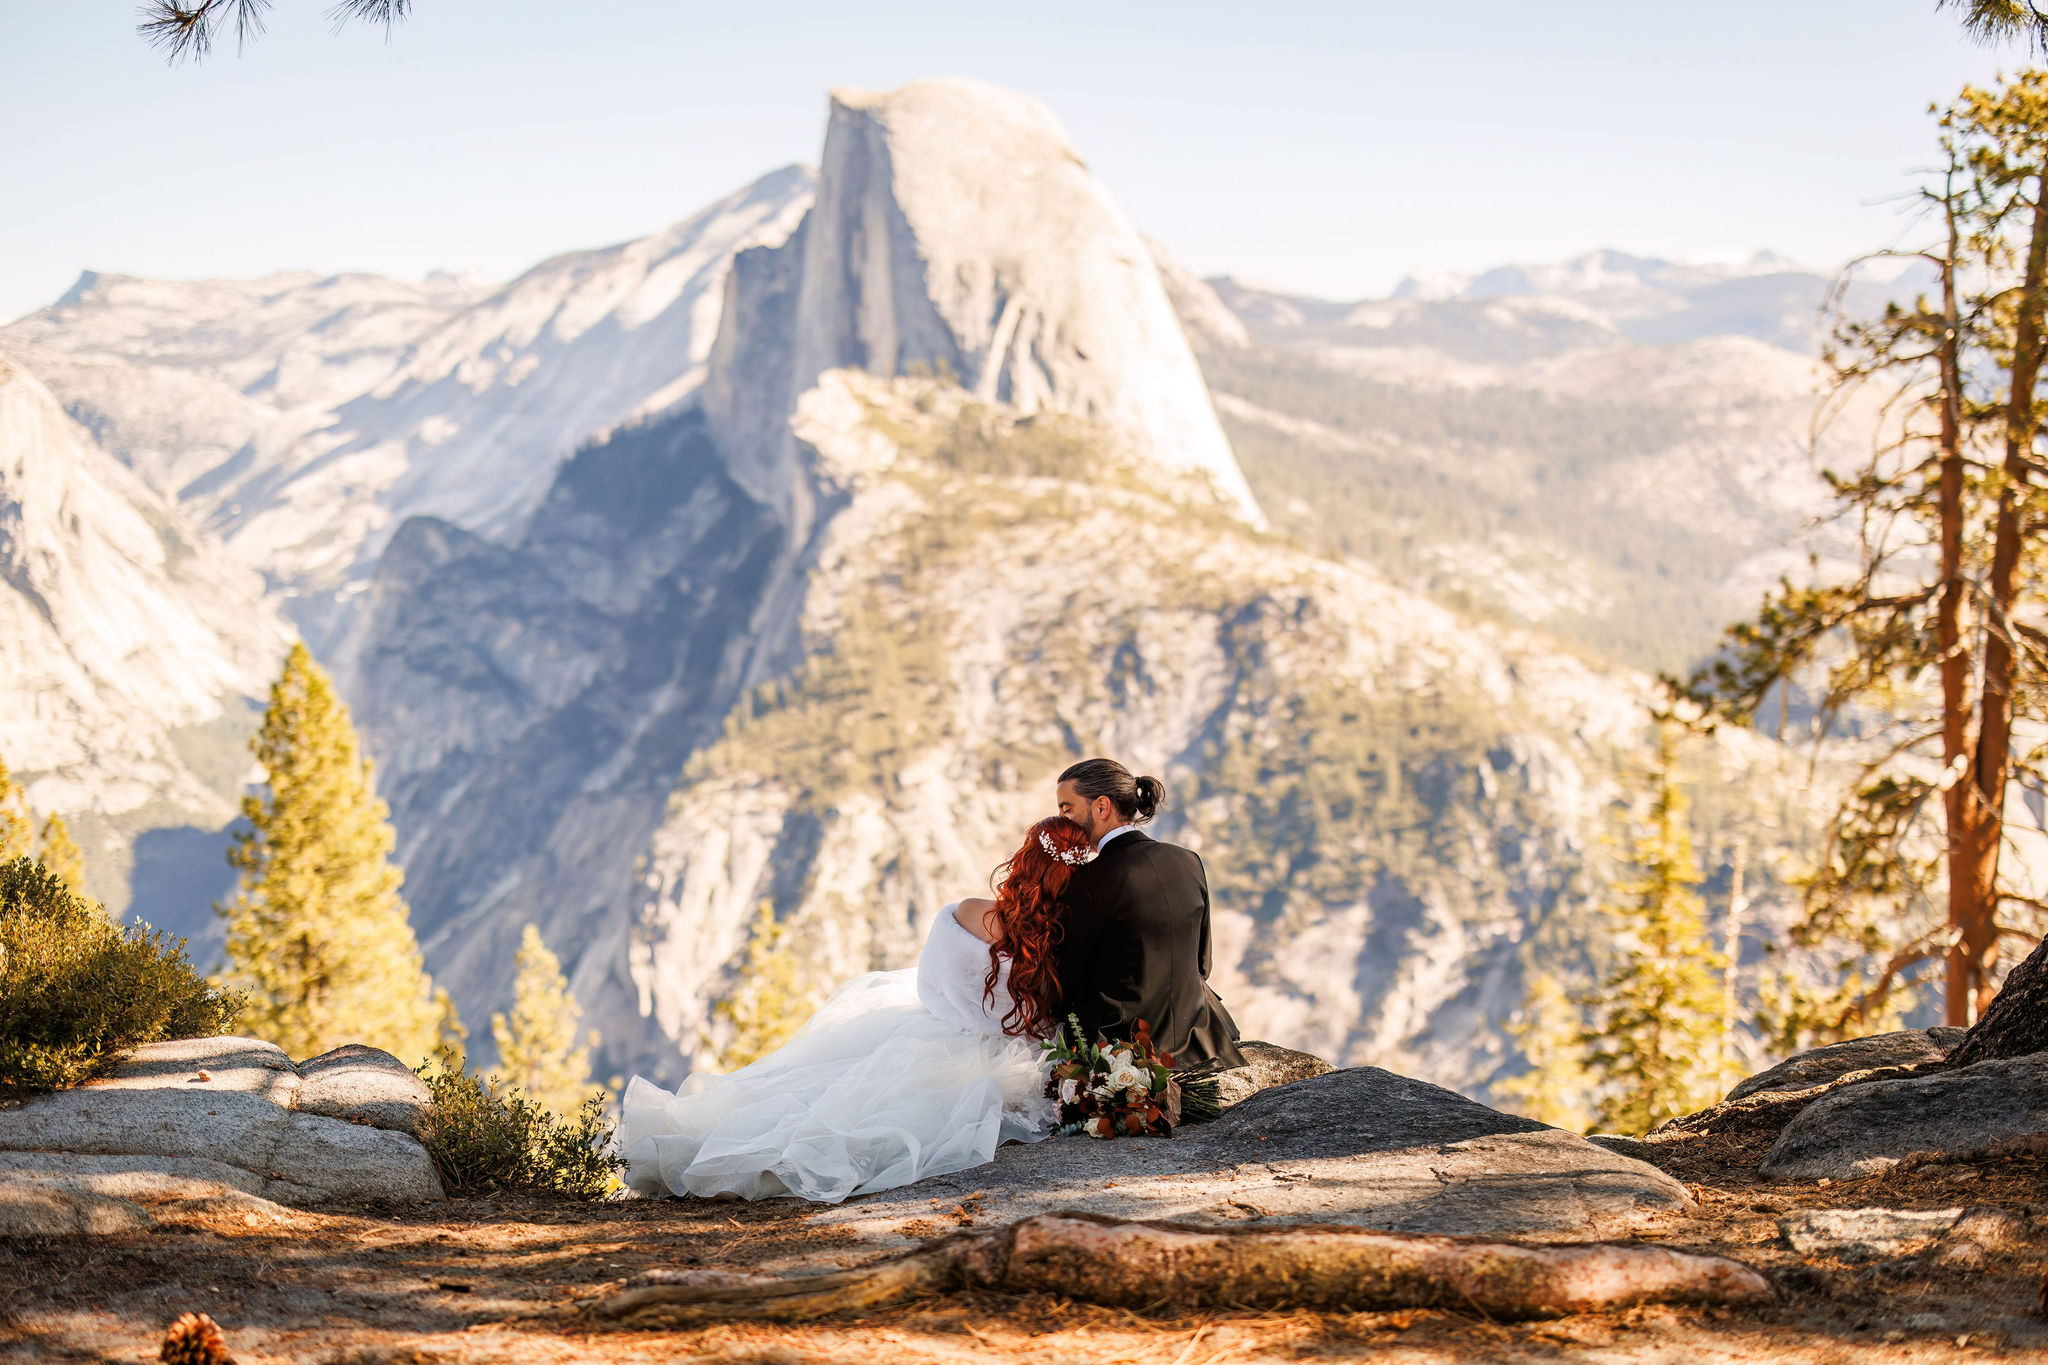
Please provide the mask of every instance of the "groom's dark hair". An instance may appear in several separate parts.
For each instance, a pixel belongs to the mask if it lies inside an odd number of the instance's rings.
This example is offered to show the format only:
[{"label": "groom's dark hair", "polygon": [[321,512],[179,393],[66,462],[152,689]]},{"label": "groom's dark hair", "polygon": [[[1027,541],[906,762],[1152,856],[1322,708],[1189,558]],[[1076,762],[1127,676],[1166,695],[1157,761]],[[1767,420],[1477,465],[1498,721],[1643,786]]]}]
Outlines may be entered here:
[{"label": "groom's dark hair", "polygon": [[1160,780],[1151,776],[1134,776],[1121,763],[1105,758],[1091,758],[1072,765],[1059,776],[1059,783],[1073,782],[1077,794],[1091,802],[1098,797],[1108,797],[1123,817],[1135,823],[1143,823],[1153,818],[1166,799],[1166,787]]}]

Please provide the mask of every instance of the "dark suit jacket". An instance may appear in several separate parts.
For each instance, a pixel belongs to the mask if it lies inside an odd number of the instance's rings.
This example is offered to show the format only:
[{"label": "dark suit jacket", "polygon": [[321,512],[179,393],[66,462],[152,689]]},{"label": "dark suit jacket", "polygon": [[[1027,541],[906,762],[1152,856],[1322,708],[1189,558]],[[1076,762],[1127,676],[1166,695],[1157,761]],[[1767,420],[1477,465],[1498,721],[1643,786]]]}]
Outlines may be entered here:
[{"label": "dark suit jacket", "polygon": [[1062,906],[1063,934],[1057,966],[1065,1013],[1077,1015],[1088,1037],[1128,1038],[1137,1019],[1147,1021],[1157,1048],[1173,1056],[1176,1071],[1212,1063],[1224,1066],[1242,1066],[1237,1027],[1206,980],[1212,961],[1209,895],[1202,863],[1194,852],[1133,831],[1110,839],[1096,859],[1075,871]]}]

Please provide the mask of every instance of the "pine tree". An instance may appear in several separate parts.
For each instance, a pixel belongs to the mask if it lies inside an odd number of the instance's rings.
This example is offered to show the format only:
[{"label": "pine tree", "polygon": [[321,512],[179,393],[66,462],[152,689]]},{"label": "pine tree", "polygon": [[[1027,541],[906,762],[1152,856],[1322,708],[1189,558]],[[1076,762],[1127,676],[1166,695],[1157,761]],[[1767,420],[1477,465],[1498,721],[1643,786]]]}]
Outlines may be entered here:
[{"label": "pine tree", "polygon": [[263,793],[244,798],[243,813],[248,823],[227,854],[242,878],[235,901],[218,909],[227,922],[227,984],[250,992],[245,1028],[297,1057],[307,1057],[349,1042],[376,1045],[410,1064],[427,1059],[442,1041],[451,1012],[445,993],[436,992],[426,973],[399,889],[403,874],[388,861],[395,839],[344,706],[303,644],[294,644],[251,747],[268,780]]},{"label": "pine tree", "polygon": [[[592,1091],[588,1047],[578,1047],[576,1035],[581,1012],[555,954],[547,948],[535,925],[525,926],[518,955],[512,1016],[493,1013],[491,1030],[500,1054],[500,1063],[494,1074],[560,1116],[572,1116]],[[588,1041],[595,1045],[599,1037],[593,1030]]]},{"label": "pine tree", "polygon": [[59,815],[51,814],[44,822],[40,834],[38,859],[49,871],[60,879],[74,894],[82,894],[84,881],[83,854],[69,834],[68,827]]},{"label": "pine tree", "polygon": [[18,857],[34,856],[33,837],[34,829],[33,815],[28,806],[23,788],[12,780],[4,763],[0,761],[0,864]]},{"label": "pine tree", "polygon": [[61,817],[53,813],[43,821],[38,835],[36,813],[28,802],[25,789],[12,779],[4,763],[0,761],[0,864],[18,857],[33,857],[59,878],[73,893],[82,893],[84,879],[82,854]]},{"label": "pine tree", "polygon": [[1584,1009],[1574,1001],[1559,980],[1548,972],[1532,971],[1523,1008],[1507,1028],[1532,1067],[1526,1073],[1494,1084],[1493,1095],[1510,1111],[1546,1124],[1576,1132],[1588,1131],[1594,1118],[1593,1097],[1599,1080],[1588,1068]]},{"label": "pine tree", "polygon": [[[2017,858],[2006,859],[2008,808],[2048,782],[2048,751],[2035,740],[2048,716],[2048,579],[2040,570],[2048,551],[2048,468],[2039,447],[2048,346],[2048,72],[2029,71],[1989,88],[1967,87],[1939,116],[1941,166],[1921,192],[1928,237],[1919,249],[1885,253],[1930,266],[1932,290],[1875,318],[1843,321],[1824,359],[1836,383],[1827,411],[1839,411],[1859,389],[1874,388],[1896,428],[1852,469],[1829,472],[1838,519],[1856,545],[1856,562],[1835,573],[1816,563],[1812,582],[1781,581],[1753,618],[1730,628],[1723,652],[1678,689],[1719,716],[1746,724],[1774,714],[1780,732],[1802,704],[1815,744],[1851,727],[1873,756],[1836,811],[1791,939],[1801,948],[1841,947],[1840,980],[1816,993],[1791,982],[1781,1032],[1796,1046],[1870,1032],[1897,1001],[1940,974],[1946,1023],[1966,1026],[1988,1006],[2008,944],[2037,938],[2048,922]],[[2018,5],[1970,4],[1989,32],[2017,18]]]},{"label": "pine tree", "polygon": [[1712,945],[1698,888],[1701,880],[1686,822],[1688,803],[1677,782],[1675,726],[1667,721],[1659,727],[1656,767],[1650,773],[1651,806],[1633,844],[1636,879],[1616,888],[1618,896],[1602,908],[1613,926],[1616,957],[1599,991],[1578,998],[1595,1012],[1596,1023],[1583,1034],[1587,1069],[1603,1083],[1598,1119],[1609,1132],[1642,1133],[1664,1121],[1693,1111],[1709,1100],[1720,1069],[1724,957]]},{"label": "pine tree", "polygon": [[719,1066],[729,1073],[769,1053],[786,1041],[812,1012],[813,1005],[803,981],[800,965],[786,940],[788,931],[776,920],[771,903],[762,902],[733,991],[714,1006],[713,1015],[733,1025],[733,1037],[719,1053]]}]

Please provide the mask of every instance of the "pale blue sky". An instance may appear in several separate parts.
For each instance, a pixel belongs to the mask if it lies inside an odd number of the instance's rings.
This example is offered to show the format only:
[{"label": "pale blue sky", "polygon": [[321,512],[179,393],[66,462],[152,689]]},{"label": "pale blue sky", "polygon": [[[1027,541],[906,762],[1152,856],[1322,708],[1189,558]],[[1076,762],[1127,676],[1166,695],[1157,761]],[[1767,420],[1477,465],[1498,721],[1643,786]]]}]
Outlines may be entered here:
[{"label": "pale blue sky", "polygon": [[49,303],[82,269],[180,277],[362,269],[416,276],[438,266],[507,276],[551,253],[646,234],[782,163],[816,160],[829,86],[888,87],[931,74],[975,75],[1048,101],[1125,212],[1196,269],[1333,297],[1382,292],[1413,267],[1471,268],[1612,246],[1649,255],[1701,255],[1767,247],[1822,265],[1882,242],[1896,230],[1896,211],[1878,203],[1930,156],[1926,104],[2023,56],[1971,48],[1931,0],[1518,0],[1320,3],[1099,0],[998,6],[850,0],[424,0],[388,45],[375,30],[330,35],[321,0],[277,0],[269,36],[237,58],[231,44],[203,66],[168,68],[135,37],[128,0],[0,0],[0,319]]}]

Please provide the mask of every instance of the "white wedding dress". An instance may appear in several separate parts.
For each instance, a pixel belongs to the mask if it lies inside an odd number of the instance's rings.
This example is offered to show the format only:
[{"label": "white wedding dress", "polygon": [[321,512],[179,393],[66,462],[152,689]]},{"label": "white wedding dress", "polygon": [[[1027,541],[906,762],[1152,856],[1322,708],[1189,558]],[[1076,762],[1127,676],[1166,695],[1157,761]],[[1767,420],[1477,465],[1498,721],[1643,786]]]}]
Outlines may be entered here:
[{"label": "white wedding dress", "polygon": [[983,1000],[988,946],[959,924],[950,905],[937,918],[915,968],[861,975],[843,984],[782,1048],[728,1075],[710,1077],[696,1093],[673,1094],[636,1076],[626,1090],[618,1138],[626,1186],[646,1196],[665,1193],[762,1199],[790,1195],[826,1204],[987,1163],[1005,1140],[1038,1141],[1051,1130],[1038,1042],[1003,1035],[999,1021],[1011,1006],[1004,960],[992,1004]]}]

